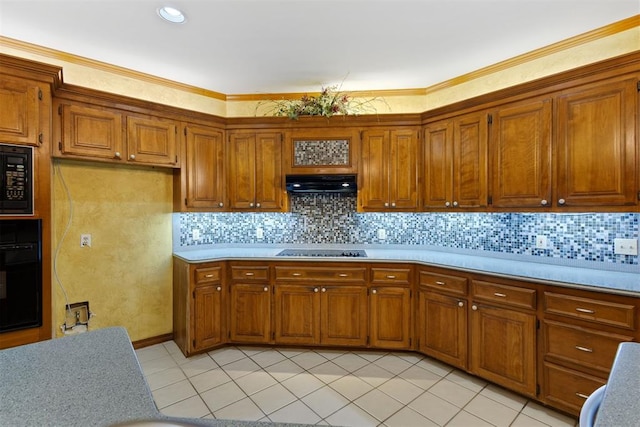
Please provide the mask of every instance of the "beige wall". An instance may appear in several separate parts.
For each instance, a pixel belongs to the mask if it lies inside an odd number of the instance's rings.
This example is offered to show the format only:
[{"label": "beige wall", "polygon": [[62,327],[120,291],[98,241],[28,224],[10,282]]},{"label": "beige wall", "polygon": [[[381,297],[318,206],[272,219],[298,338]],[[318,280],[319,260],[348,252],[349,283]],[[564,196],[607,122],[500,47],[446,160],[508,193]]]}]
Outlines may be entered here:
[{"label": "beige wall", "polygon": [[[172,331],[171,241],[172,180],[170,171],[159,169],[118,167],[107,164],[70,161],[55,161],[66,181],[72,197],[74,212],[70,230],[60,249],[57,265],[58,274],[71,302],[88,301],[95,316],[91,321],[91,328],[119,325],[125,326],[134,341],[168,333]],[[394,97],[385,98],[390,110],[384,105],[378,109],[378,113],[420,112],[494,90],[640,49],[640,28],[635,28],[524,63],[436,91],[426,88],[424,96]],[[54,58],[0,43],[0,52],[63,67],[65,82],[221,116],[255,116],[255,103],[226,102],[189,91],[163,87],[157,83],[90,68],[59,57]],[[52,177],[53,187],[54,242],[59,242],[70,212],[57,170]],[[55,334],[60,335],[60,326],[64,321],[65,299],[60,286],[54,281],[53,306]],[[79,243],[81,233],[92,233],[93,248],[80,248]]]},{"label": "beige wall", "polygon": [[[118,325],[126,327],[133,341],[172,332],[172,231],[171,227],[172,197],[172,171],[159,168],[125,167],[85,162],[55,160],[53,178],[54,246],[59,243],[69,220],[69,200],[63,184],[63,178],[71,197],[73,213],[69,230],[60,247],[56,263],[58,276],[67,293],[70,303],[89,301],[90,309],[95,315],[90,322],[90,329]],[[65,298],[61,286],[53,279],[53,321],[57,337],[61,335],[60,325],[64,323]],[[92,234],[92,248],[80,248],[80,234]]]}]

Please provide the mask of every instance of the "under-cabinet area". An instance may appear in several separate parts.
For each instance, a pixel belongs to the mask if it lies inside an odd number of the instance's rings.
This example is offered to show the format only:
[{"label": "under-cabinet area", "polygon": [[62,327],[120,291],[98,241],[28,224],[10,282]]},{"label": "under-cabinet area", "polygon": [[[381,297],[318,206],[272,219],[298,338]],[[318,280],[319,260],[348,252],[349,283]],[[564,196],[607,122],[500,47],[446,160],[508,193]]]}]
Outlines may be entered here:
[{"label": "under-cabinet area", "polygon": [[638,312],[640,301],[638,297],[549,285],[518,279],[413,263],[306,261],[244,261],[190,262],[174,256],[174,340],[186,356],[232,344],[417,351],[484,379],[568,413],[577,414],[585,400],[596,388],[605,383],[619,343],[640,339]]}]

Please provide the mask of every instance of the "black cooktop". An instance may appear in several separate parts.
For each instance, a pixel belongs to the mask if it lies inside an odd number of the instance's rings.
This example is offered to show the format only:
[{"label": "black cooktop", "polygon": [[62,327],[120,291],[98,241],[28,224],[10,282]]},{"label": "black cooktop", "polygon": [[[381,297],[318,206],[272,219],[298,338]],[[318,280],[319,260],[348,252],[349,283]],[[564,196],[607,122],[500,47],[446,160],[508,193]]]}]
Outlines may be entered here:
[{"label": "black cooktop", "polygon": [[294,256],[305,257],[367,257],[365,250],[353,250],[331,249],[284,249],[275,256],[289,256],[296,257]]}]

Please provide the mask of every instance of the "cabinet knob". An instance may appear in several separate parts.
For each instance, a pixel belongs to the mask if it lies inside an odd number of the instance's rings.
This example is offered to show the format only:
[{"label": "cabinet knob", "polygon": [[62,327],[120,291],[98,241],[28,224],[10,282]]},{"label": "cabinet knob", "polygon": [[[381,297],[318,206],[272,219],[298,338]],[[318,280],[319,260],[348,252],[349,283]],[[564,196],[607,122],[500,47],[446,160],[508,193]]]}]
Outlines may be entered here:
[{"label": "cabinet knob", "polygon": [[464,303],[463,301],[459,301],[458,304],[459,307],[464,307]]},{"label": "cabinet knob", "polygon": [[389,207],[389,203],[387,202],[385,202],[384,205],[385,207]]},{"label": "cabinet knob", "polygon": [[453,202],[453,207],[457,207],[458,206],[458,202],[456,201]]},{"label": "cabinet knob", "polygon": [[450,207],[450,202],[445,202],[445,207]]},{"label": "cabinet knob", "polygon": [[266,285],[263,289],[264,292],[268,292],[268,288]]},{"label": "cabinet knob", "polygon": [[545,199],[543,199],[542,201],[541,199],[541,204],[542,206],[546,206],[548,203],[549,202]]},{"label": "cabinet knob", "polygon": [[254,203],[252,202],[250,202],[249,206],[252,207],[254,207]]},{"label": "cabinet knob", "polygon": [[114,158],[119,159],[121,158],[121,153],[119,152],[115,152],[114,154]]},{"label": "cabinet knob", "polygon": [[261,207],[261,203],[257,202],[259,203],[256,203],[256,207],[259,208]]},{"label": "cabinet knob", "polygon": [[221,286],[219,286],[215,289],[218,291],[221,291],[222,287],[221,289]]},{"label": "cabinet knob", "polygon": [[377,290],[375,289],[373,289],[372,292],[373,294],[377,294]]},{"label": "cabinet knob", "polygon": [[558,200],[558,204],[560,205],[564,205],[566,202],[566,200],[562,198]]},{"label": "cabinet knob", "polygon": [[394,202],[392,202],[391,205],[392,207],[396,207],[396,203]]},{"label": "cabinet knob", "polygon": [[327,289],[323,287],[321,290],[323,293],[327,291]]},{"label": "cabinet knob", "polygon": [[223,202],[220,202],[219,205],[219,207],[223,207],[224,206]]},{"label": "cabinet knob", "polygon": [[477,305],[473,304],[475,305],[472,305],[472,310],[477,311],[478,309]]},{"label": "cabinet knob", "polygon": [[130,160],[135,160],[136,156],[133,154],[132,153],[129,157]]},{"label": "cabinet knob", "polygon": [[315,293],[318,293],[319,291],[319,290],[317,287],[313,289],[314,294]]}]

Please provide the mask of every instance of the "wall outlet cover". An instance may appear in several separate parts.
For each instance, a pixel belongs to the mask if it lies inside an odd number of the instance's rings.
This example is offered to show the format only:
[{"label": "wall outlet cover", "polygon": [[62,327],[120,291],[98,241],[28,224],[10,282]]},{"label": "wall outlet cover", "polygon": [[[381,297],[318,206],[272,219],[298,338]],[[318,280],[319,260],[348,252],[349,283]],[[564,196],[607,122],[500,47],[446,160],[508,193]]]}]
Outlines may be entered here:
[{"label": "wall outlet cover", "polygon": [[638,256],[638,239],[631,239],[615,238],[614,241],[614,253],[622,255],[633,255]]},{"label": "wall outlet cover", "polygon": [[538,249],[547,249],[548,247],[548,243],[547,236],[545,235],[537,235],[535,241],[535,248]]}]

